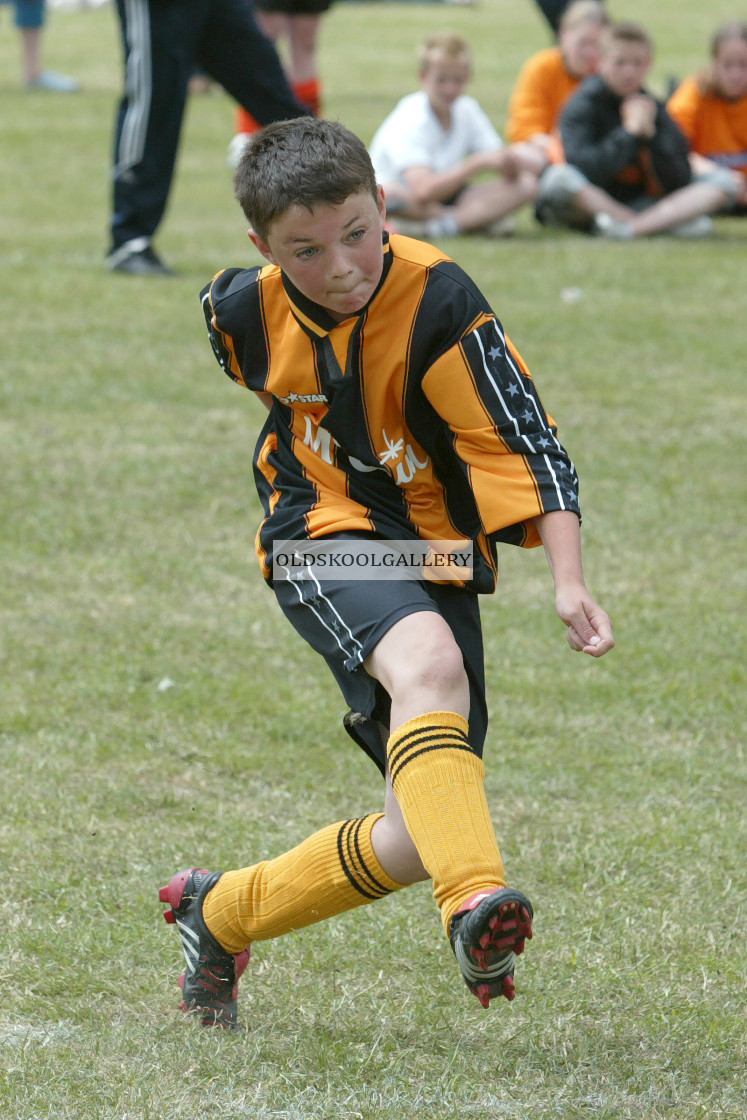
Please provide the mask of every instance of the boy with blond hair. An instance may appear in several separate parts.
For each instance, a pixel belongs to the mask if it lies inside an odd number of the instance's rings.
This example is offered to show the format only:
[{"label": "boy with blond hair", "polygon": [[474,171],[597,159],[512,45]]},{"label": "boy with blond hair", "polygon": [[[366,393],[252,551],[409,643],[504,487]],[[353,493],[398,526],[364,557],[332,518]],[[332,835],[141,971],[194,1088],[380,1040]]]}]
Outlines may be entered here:
[{"label": "boy with blond hair", "polygon": [[[462,977],[484,1008],[494,997],[514,998],[514,960],[531,936],[533,909],[526,895],[507,884],[483,784],[482,754],[487,718],[478,594],[495,590],[497,542],[544,547],[553,577],[556,607],[572,649],[598,658],[614,646],[609,619],[585,587],[582,570],[576,473],[521,359],[477,286],[451,259],[430,245],[384,231],[385,201],[363,142],[337,122],[306,118],[270,125],[248,142],[235,173],[235,192],[250,225],[249,236],[268,264],[221,271],[203,291],[203,306],[214,353],[229,378],[260,395],[270,412],[256,445],[253,472],[265,514],[255,539],[261,569],[292,627],[326,660],[350,708],[344,726],[382,773],[384,809],[327,825],[283,855],[224,873],[190,866],[159,890],[167,921],[177,923],[186,960],[182,1007],[207,1025],[236,1026],[236,987],[253,941],[272,938],[367,903],[428,877]],[[403,557],[408,553],[436,558],[404,579],[351,578],[344,558]],[[458,559],[452,580],[442,575],[449,556]]]},{"label": "boy with blond hair", "polygon": [[487,229],[533,199],[542,162],[533,151],[520,146],[506,147],[479,103],[464,92],[472,73],[471,51],[465,39],[451,32],[438,32],[428,37],[417,50],[421,89],[402,98],[377,130],[370,145],[371,158],[386,197],[388,209],[399,229],[434,238]]}]

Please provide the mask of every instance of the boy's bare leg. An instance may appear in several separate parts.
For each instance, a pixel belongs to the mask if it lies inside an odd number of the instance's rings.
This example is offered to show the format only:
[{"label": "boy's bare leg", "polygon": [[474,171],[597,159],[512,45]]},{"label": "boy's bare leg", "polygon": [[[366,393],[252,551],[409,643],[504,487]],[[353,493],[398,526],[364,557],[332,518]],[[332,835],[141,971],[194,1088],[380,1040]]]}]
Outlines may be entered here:
[{"label": "boy's bare leg", "polygon": [[38,77],[41,72],[40,52],[41,28],[21,28],[22,54],[24,80],[26,84],[30,84]]},{"label": "boy's bare leg", "polygon": [[715,184],[706,182],[699,183],[695,182],[668,195],[644,211],[630,219],[630,223],[636,236],[644,236],[662,232],[699,216],[716,212],[727,200],[727,193]]},{"label": "boy's bare leg", "polygon": [[317,42],[321,19],[320,14],[299,14],[288,20],[288,39],[289,55],[293,79],[297,82],[305,81],[316,76],[316,54]]},{"label": "boy's bare leg", "polygon": [[378,861],[391,879],[401,884],[406,885],[428,879],[429,875],[407,830],[401,810],[394,794],[390,776],[387,771],[384,814],[374,823],[371,834],[371,842]]},{"label": "boy's bare leg", "polygon": [[468,187],[461,193],[452,210],[461,231],[468,232],[480,229],[510,214],[534,198],[537,187],[537,177],[529,171],[522,171],[514,177],[503,177],[487,182],[475,184]]},{"label": "boy's bare leg", "polygon": [[605,213],[618,220],[632,223],[636,216],[636,212],[629,207],[618,201],[600,188],[592,184],[588,184],[573,196],[573,204],[579,215],[583,217],[592,217],[598,213]]}]

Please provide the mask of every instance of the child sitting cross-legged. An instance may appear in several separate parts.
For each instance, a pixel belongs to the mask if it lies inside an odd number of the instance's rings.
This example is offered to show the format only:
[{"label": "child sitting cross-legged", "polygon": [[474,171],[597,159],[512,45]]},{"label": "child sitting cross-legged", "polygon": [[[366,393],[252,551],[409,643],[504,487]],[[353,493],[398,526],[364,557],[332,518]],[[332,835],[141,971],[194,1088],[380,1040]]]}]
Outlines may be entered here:
[{"label": "child sitting cross-legged", "polygon": [[450,32],[439,32],[428,37],[419,49],[419,74],[421,89],[402,98],[375,133],[369,149],[378,180],[384,189],[388,211],[397,229],[420,236],[434,238],[472,231],[507,232],[501,221],[535,197],[537,178],[545,163],[541,154],[527,144],[505,146],[480,104],[464,92],[471,76],[471,52],[465,39]]}]

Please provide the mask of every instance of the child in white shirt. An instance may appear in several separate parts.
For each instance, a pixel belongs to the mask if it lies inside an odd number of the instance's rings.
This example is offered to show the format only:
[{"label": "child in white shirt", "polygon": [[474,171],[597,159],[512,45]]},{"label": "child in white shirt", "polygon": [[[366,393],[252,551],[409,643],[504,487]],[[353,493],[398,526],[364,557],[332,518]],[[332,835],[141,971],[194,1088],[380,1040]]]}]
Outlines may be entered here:
[{"label": "child in white shirt", "polygon": [[384,187],[388,210],[401,230],[433,237],[487,229],[535,197],[539,169],[528,145],[505,145],[478,102],[463,92],[471,76],[471,54],[466,40],[450,32],[439,32],[426,39],[419,51],[421,90],[403,97],[375,133],[369,150],[379,183]]}]

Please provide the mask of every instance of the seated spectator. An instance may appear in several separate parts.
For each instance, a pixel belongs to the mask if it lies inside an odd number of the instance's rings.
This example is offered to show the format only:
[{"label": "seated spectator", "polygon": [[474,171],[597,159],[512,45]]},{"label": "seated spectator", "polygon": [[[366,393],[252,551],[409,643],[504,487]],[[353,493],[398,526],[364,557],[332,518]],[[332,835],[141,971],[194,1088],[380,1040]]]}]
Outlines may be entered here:
[{"label": "seated spectator", "polygon": [[693,181],[686,139],[663,105],[646,91],[643,84],[651,66],[653,49],[649,34],[636,23],[614,24],[603,34],[598,74],[588,77],[566,103],[560,116],[560,133],[567,164],[556,164],[544,174],[537,205],[544,220],[584,229],[619,241],[668,231],[684,236],[703,236],[713,228],[708,215],[720,209],[729,197],[723,183],[709,178]]},{"label": "seated spectator", "polygon": [[727,187],[731,185],[733,195],[726,205],[726,211],[747,215],[747,22],[731,20],[718,28],[711,40],[711,64],[701,72],[686,78],[669,99],[666,109],[689,141],[691,167],[697,176],[721,174]]},{"label": "seated spectator", "polygon": [[563,157],[557,137],[558,120],[562,106],[581,81],[596,70],[599,59],[599,42],[603,31],[609,22],[604,6],[599,0],[575,0],[565,10],[561,18],[557,45],[536,52],[522,66],[510,96],[506,126],[506,137],[510,143],[526,142],[536,145],[546,163]]},{"label": "seated spectator", "polygon": [[477,101],[463,92],[471,76],[471,53],[465,40],[449,31],[431,35],[419,49],[421,89],[402,98],[374,135],[370,151],[378,181],[384,189],[388,210],[400,231],[431,238],[478,230],[499,232],[494,225],[534,197],[540,167],[533,151],[525,155],[522,147],[506,147]]}]

